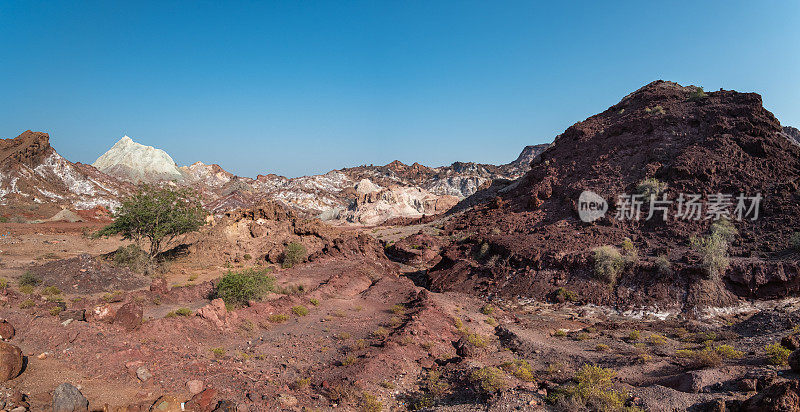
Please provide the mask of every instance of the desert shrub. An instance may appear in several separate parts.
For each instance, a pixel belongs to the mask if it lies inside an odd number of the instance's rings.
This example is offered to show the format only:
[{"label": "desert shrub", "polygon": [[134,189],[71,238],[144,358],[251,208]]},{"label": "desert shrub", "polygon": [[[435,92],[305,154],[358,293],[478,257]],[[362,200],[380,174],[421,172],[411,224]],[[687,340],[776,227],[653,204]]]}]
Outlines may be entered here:
[{"label": "desert shrub", "polygon": [[19,290],[21,293],[30,295],[30,294],[34,293],[35,289],[35,287],[29,285],[19,286]]},{"label": "desert shrub", "polygon": [[735,349],[729,345],[719,345],[715,349],[723,358],[728,359],[739,359],[743,357],[743,352]]},{"label": "desert shrub", "polygon": [[306,258],[306,249],[304,245],[298,242],[292,242],[287,245],[283,255],[282,264],[283,268],[289,268],[297,264],[304,262]]},{"label": "desert shrub", "polygon": [[631,265],[635,265],[638,261],[638,251],[631,239],[626,237],[623,240],[620,245],[624,256],[625,263]]},{"label": "desert shrub", "polygon": [[650,109],[649,107],[645,108],[645,112],[650,113],[665,114],[665,109],[660,105],[658,105]]},{"label": "desert shrub", "polygon": [[673,273],[669,259],[666,255],[659,255],[656,259],[654,263],[655,268],[657,273],[664,275],[669,275]]},{"label": "desert shrub", "polygon": [[31,299],[26,299],[25,301],[21,302],[20,307],[20,309],[26,309],[31,308],[35,306],[35,302]]},{"label": "desert shrub", "polygon": [[268,317],[269,321],[273,323],[282,323],[287,321],[289,317],[285,314],[273,314]]},{"label": "desert shrub", "polygon": [[476,259],[483,259],[489,252],[491,248],[489,243],[487,242],[483,242],[476,253]]},{"label": "desert shrub", "polygon": [[547,399],[559,406],[565,407],[569,410],[584,409],[603,411],[613,411],[622,410],[627,396],[620,392],[613,389],[613,383],[616,373],[612,370],[593,365],[584,364],[574,378],[576,384],[562,386],[555,390]]},{"label": "desert shrub", "polygon": [[520,359],[518,359],[511,362],[506,362],[501,365],[502,369],[511,374],[522,381],[531,382],[535,381],[535,377],[533,373],[533,368],[528,361]]},{"label": "desert shrub", "polygon": [[310,298],[308,302],[314,306],[318,306],[320,303],[320,301],[318,299],[314,298]]},{"label": "desert shrub", "polygon": [[567,331],[563,329],[558,329],[554,331],[553,336],[556,337],[564,337],[567,335]]},{"label": "desert shrub", "polygon": [[175,311],[176,315],[181,316],[189,316],[193,313],[191,309],[183,307],[176,310]]},{"label": "desert shrub", "polygon": [[221,347],[211,348],[210,350],[213,355],[218,358],[221,358],[225,356],[225,349]]},{"label": "desert shrub", "polygon": [[9,218],[5,216],[0,216],[0,223],[7,223],[9,222]]},{"label": "desert shrub", "polygon": [[691,350],[685,349],[676,351],[676,356],[689,359],[690,361],[690,367],[695,368],[704,368],[715,367],[721,364],[723,359],[722,355],[712,348],[707,347],[700,350]]},{"label": "desert shrub", "polygon": [[640,338],[640,331],[638,330],[633,330],[629,332],[628,339],[629,341],[633,341],[634,342],[639,340]]},{"label": "desert shrub", "polygon": [[488,304],[481,307],[480,312],[485,315],[491,315],[494,313],[495,309],[494,305]]},{"label": "desert shrub", "polygon": [[618,249],[612,246],[602,246],[594,249],[594,269],[597,276],[610,284],[616,283],[617,277],[625,266],[625,259],[619,251]]},{"label": "desert shrub", "polygon": [[304,316],[308,315],[309,311],[309,309],[304,306],[300,305],[296,305],[298,306],[293,306],[291,309],[294,314],[301,317]]},{"label": "desert shrub", "polygon": [[487,339],[481,335],[480,335],[476,333],[470,333],[472,334],[468,334],[466,338],[467,342],[474,346],[479,348],[483,348],[487,346]]},{"label": "desert shrub", "polygon": [[650,197],[657,197],[666,190],[667,184],[655,178],[646,178],[638,183],[636,189],[636,193],[642,195],[645,201],[649,201]]},{"label": "desert shrub", "polygon": [[491,317],[487,317],[484,322],[489,325],[493,327],[499,326],[498,325],[498,323],[496,319],[490,316]]},{"label": "desert shrub", "polygon": [[701,256],[701,265],[703,269],[710,278],[717,278],[723,274],[729,265],[728,248],[730,243],[738,232],[730,221],[726,220],[720,220],[711,224],[710,234],[702,237],[693,236],[690,240],[690,246]]},{"label": "desert shrub", "polygon": [[667,339],[663,335],[657,334],[651,334],[648,338],[648,342],[649,344],[658,346],[663,345],[667,343]]},{"label": "desert shrub", "polygon": [[252,256],[250,254],[246,253],[243,255],[243,259],[246,261],[248,261],[252,259]]},{"label": "desert shrub", "polygon": [[800,251],[800,232],[794,232],[792,236],[790,238],[790,246],[796,250]]},{"label": "desert shrub", "polygon": [[149,255],[136,244],[130,244],[130,245],[119,247],[113,255],[113,261],[116,266],[125,267],[136,273],[148,273],[152,270],[151,261]]},{"label": "desert shrub", "polygon": [[588,333],[584,332],[579,332],[575,337],[576,340],[581,341],[587,340],[591,338],[591,337]]},{"label": "desert shrub", "polygon": [[556,298],[560,300],[562,299],[566,301],[574,302],[578,300],[578,297],[576,293],[563,287],[559,287],[555,292]]},{"label": "desert shrub", "polygon": [[788,361],[788,358],[791,353],[791,350],[784,347],[778,343],[773,343],[765,347],[765,352],[767,356],[767,362],[774,365],[786,365]]},{"label": "desert shrub", "polygon": [[608,345],[604,344],[599,344],[595,346],[595,350],[600,352],[604,351],[608,351],[610,348]]},{"label": "desert shrub", "polygon": [[697,86],[696,86],[692,92],[690,94],[688,100],[693,101],[698,101],[708,97],[708,95],[704,92],[703,87]]},{"label": "desert shrub", "polygon": [[140,185],[136,193],[125,199],[119,209],[114,214],[114,222],[97,232],[96,236],[105,236],[120,235],[127,240],[132,240],[139,245],[146,239],[149,246],[148,256],[152,260],[177,237],[183,234],[196,231],[205,224],[206,214],[195,192],[188,188],[175,188],[167,186],[145,185]]},{"label": "desert shrub", "polygon": [[354,355],[349,355],[344,358],[344,359],[340,361],[341,366],[349,366],[355,364],[357,360]]},{"label": "desert shrub", "polygon": [[0,278],[0,289],[6,289],[8,286],[8,280],[4,278]]},{"label": "desert shrub", "polygon": [[276,293],[287,295],[293,295],[302,294],[305,290],[304,285],[300,284],[289,284],[285,286],[277,286],[272,290]]},{"label": "desert shrub", "polygon": [[41,279],[31,271],[27,271],[21,275],[18,281],[19,286],[28,286],[35,287],[41,283]]},{"label": "desert shrub", "polygon": [[470,372],[469,379],[477,392],[487,395],[491,395],[507,388],[508,384],[502,371],[495,367],[484,367]]},{"label": "desert shrub", "polygon": [[341,341],[346,340],[351,338],[351,334],[346,332],[341,333],[336,335],[334,335],[334,339],[339,340]]},{"label": "desert shrub", "polygon": [[373,331],[371,335],[376,338],[383,339],[387,338],[389,335],[389,330],[383,327],[379,327],[374,331]]},{"label": "desert shrub", "polygon": [[228,271],[218,283],[215,292],[216,297],[222,298],[226,304],[235,307],[240,307],[245,305],[252,300],[260,300],[274,288],[275,278],[266,274],[271,271],[267,268],[249,268],[236,272],[232,271]]},{"label": "desert shrub", "polygon": [[389,321],[385,323],[385,325],[391,328],[395,329],[401,326],[402,324],[402,320],[401,318],[397,316],[392,316]]},{"label": "desert shrub", "polygon": [[62,309],[60,306],[54,306],[56,307],[52,307],[49,312],[51,316],[57,316],[61,313]]},{"label": "desert shrub", "polygon": [[402,315],[404,314],[406,309],[404,305],[400,304],[394,304],[390,309],[391,312],[397,315]]},{"label": "desert shrub", "polygon": [[379,412],[383,411],[383,406],[381,402],[377,400],[377,399],[374,395],[367,393],[363,393],[361,399],[360,404],[360,408],[362,412]]},{"label": "desert shrub", "polygon": [[41,290],[41,294],[44,296],[50,296],[59,295],[62,293],[60,289],[54,286],[50,286],[46,287]]}]

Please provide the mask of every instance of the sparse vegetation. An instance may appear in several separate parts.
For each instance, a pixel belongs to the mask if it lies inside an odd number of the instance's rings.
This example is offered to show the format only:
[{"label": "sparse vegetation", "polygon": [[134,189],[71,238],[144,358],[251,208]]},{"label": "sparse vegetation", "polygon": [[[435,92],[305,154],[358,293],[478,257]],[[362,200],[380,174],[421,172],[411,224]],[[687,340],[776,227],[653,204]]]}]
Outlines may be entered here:
[{"label": "sparse vegetation", "polygon": [[628,395],[613,389],[613,380],[616,375],[615,371],[594,365],[584,364],[574,378],[575,384],[560,387],[547,397],[549,401],[567,410],[577,410],[618,411],[622,410]]},{"label": "sparse vegetation", "polygon": [[662,254],[657,257],[654,263],[655,268],[657,273],[661,275],[670,275],[673,273],[670,262],[667,256]]},{"label": "sparse vegetation", "polygon": [[507,388],[508,384],[502,371],[495,367],[484,367],[470,372],[469,379],[472,382],[477,392],[487,395],[491,395]]},{"label": "sparse vegetation", "polygon": [[489,304],[488,304],[481,307],[480,312],[485,315],[491,315],[495,312],[495,308],[493,305]]},{"label": "sparse vegetation", "polygon": [[607,351],[610,349],[608,345],[604,344],[599,344],[595,346],[595,350],[600,352]]},{"label": "sparse vegetation", "polygon": [[298,306],[293,306],[291,310],[294,314],[301,317],[304,316],[308,315],[309,311],[309,309],[304,306],[300,305],[296,305]]},{"label": "sparse vegetation", "polygon": [[730,221],[724,219],[714,222],[711,226],[709,235],[701,237],[693,236],[690,240],[691,247],[701,255],[701,265],[703,269],[710,278],[716,278],[723,275],[729,265],[728,248],[730,243],[738,232]]},{"label": "sparse vegetation", "polygon": [[117,249],[113,256],[114,264],[119,267],[126,267],[136,273],[144,273],[148,274],[154,272],[155,265],[151,264],[153,263],[147,253],[134,243],[126,246],[122,246]]},{"label": "sparse vegetation", "polygon": [[193,313],[191,309],[183,307],[176,310],[175,309],[175,314],[179,316],[189,316]]},{"label": "sparse vegetation", "polygon": [[376,338],[383,339],[387,338],[389,335],[389,330],[383,327],[380,327],[373,331],[371,335]]},{"label": "sparse vegetation", "polygon": [[525,360],[517,359],[511,362],[506,362],[501,365],[502,369],[511,374],[517,378],[523,381],[529,382],[533,382],[535,379],[532,366]]},{"label": "sparse vegetation", "polygon": [[309,298],[309,303],[313,305],[314,306],[319,306],[320,302],[319,300],[315,298],[311,298],[310,300]]},{"label": "sparse vegetation", "polygon": [[697,86],[696,86],[692,92],[690,94],[688,100],[693,101],[698,101],[704,99],[708,97],[708,95],[704,92],[703,87]]},{"label": "sparse vegetation", "polygon": [[483,336],[479,334],[475,333],[471,333],[466,336],[466,340],[472,345],[478,348],[483,348],[487,346],[487,339]]},{"label": "sparse vegetation", "polygon": [[594,267],[596,275],[607,283],[611,285],[615,284],[618,276],[624,267],[625,263],[625,259],[617,248],[612,246],[602,246],[594,249]]},{"label": "sparse vegetation", "polygon": [[8,280],[4,278],[0,278],[0,289],[6,289],[8,286]]},{"label": "sparse vegetation", "polygon": [[648,336],[648,343],[652,345],[657,346],[663,345],[667,343],[667,339],[663,335],[657,334],[652,334]]},{"label": "sparse vegetation", "polygon": [[490,316],[484,321],[484,322],[489,325],[493,327],[499,326],[498,325],[498,323],[496,319]]},{"label": "sparse vegetation", "polygon": [[283,255],[282,263],[282,267],[286,268],[290,268],[295,265],[301,263],[305,261],[307,252],[305,246],[298,242],[292,242],[287,245]]},{"label": "sparse vegetation", "polygon": [[404,305],[400,304],[394,304],[390,309],[391,312],[397,315],[402,315],[405,313],[406,309]]},{"label": "sparse vegetation", "polygon": [[273,323],[281,323],[285,322],[289,319],[288,315],[284,314],[273,314],[268,317],[269,321]]},{"label": "sparse vegetation", "polygon": [[722,363],[723,357],[719,352],[710,347],[707,347],[700,350],[681,349],[676,351],[676,357],[686,358],[690,360],[690,367],[695,368],[704,368],[715,367]]},{"label": "sparse vegetation", "polygon": [[240,307],[248,304],[249,301],[253,300],[257,301],[263,299],[274,287],[275,278],[267,274],[271,270],[268,268],[249,268],[236,272],[232,271],[228,271],[218,283],[215,292],[216,296],[223,299],[227,305],[235,307]]},{"label": "sparse vegetation", "polygon": [[651,178],[646,178],[639,182],[636,188],[636,193],[642,195],[645,202],[649,202],[650,197],[657,197],[666,190],[667,184],[655,178],[649,177]]},{"label": "sparse vegetation", "polygon": [[31,294],[35,291],[35,287],[28,285],[24,285],[19,287],[19,290],[21,293],[30,295]]},{"label": "sparse vegetation", "polygon": [[554,331],[553,336],[556,337],[564,337],[567,335],[567,331],[563,329],[558,329]]},{"label": "sparse vegetation", "polygon": [[31,308],[35,306],[35,302],[31,299],[27,299],[20,303],[20,309],[26,309]]},{"label": "sparse vegetation", "polygon": [[41,290],[41,294],[44,296],[50,296],[59,295],[62,293],[60,289],[54,286],[50,286],[46,287]]},{"label": "sparse vegetation", "polygon": [[767,358],[767,362],[773,365],[786,365],[788,361],[788,358],[791,353],[790,349],[784,347],[777,342],[772,344],[765,346],[765,351]]},{"label": "sparse vegetation", "polygon": [[178,236],[195,231],[204,225],[206,214],[195,192],[187,188],[176,188],[168,186],[140,185],[136,193],[125,199],[119,209],[114,214],[114,222],[97,232],[97,236],[103,236],[122,235],[123,239],[132,240],[139,245],[146,239],[149,246],[149,257],[151,261]]},{"label": "sparse vegetation", "polygon": [[363,393],[361,398],[360,407],[362,412],[379,412],[383,411],[383,406],[381,402],[377,400],[377,399],[374,395],[367,393]]},{"label": "sparse vegetation", "polygon": [[744,353],[735,349],[729,345],[719,345],[715,349],[723,358],[728,359],[739,359],[743,357]]},{"label": "sparse vegetation", "polygon": [[220,347],[218,347],[210,349],[211,352],[215,357],[220,358],[224,357],[226,352],[224,348]]},{"label": "sparse vegetation", "polygon": [[52,307],[49,312],[51,316],[57,316],[61,313],[62,309],[60,306],[54,306],[56,307]]},{"label": "sparse vegetation", "polygon": [[577,294],[573,291],[567,289],[563,287],[559,287],[555,292],[556,299],[565,301],[576,302],[578,298]]},{"label": "sparse vegetation", "polygon": [[628,337],[627,336],[628,341],[633,342],[635,342],[639,340],[640,338],[640,331],[638,330],[632,330],[631,332],[630,330]]},{"label": "sparse vegetation", "polygon": [[36,287],[41,283],[41,279],[31,271],[27,271],[21,275],[18,281],[18,286],[27,286]]},{"label": "sparse vegetation", "polygon": [[349,355],[339,362],[343,366],[348,366],[352,365],[356,363],[356,359],[355,356],[351,355]]},{"label": "sparse vegetation", "polygon": [[624,256],[625,263],[629,265],[635,265],[638,261],[638,251],[631,239],[626,237],[623,240],[620,245]]}]

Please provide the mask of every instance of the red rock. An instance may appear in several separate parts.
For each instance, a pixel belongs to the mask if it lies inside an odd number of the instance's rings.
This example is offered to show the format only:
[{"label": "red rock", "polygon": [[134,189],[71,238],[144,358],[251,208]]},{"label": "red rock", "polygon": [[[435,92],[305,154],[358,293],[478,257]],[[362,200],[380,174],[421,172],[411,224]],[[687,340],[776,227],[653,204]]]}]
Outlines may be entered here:
[{"label": "red rock", "polygon": [[122,327],[127,331],[132,331],[141,325],[143,314],[143,308],[139,303],[133,302],[129,302],[120,307],[115,314],[113,323]]},{"label": "red rock", "polygon": [[158,277],[153,280],[150,285],[149,290],[154,293],[157,293],[163,295],[169,293],[169,288],[166,279],[162,277]]},{"label": "red rock", "polygon": [[190,400],[186,402],[185,407],[186,411],[199,412],[211,412],[216,404],[214,401],[218,392],[212,388],[208,388],[199,393],[194,395]]},{"label": "red rock", "polygon": [[4,382],[15,378],[21,373],[24,361],[23,355],[20,349],[14,345],[0,341],[0,382]]},{"label": "red rock", "polygon": [[12,339],[15,334],[15,330],[13,325],[4,320],[0,324],[0,339],[7,341]]},{"label": "red rock", "polygon": [[218,329],[223,329],[227,327],[228,313],[224,301],[220,298],[216,298],[209,304],[197,310],[196,315],[209,321]]}]

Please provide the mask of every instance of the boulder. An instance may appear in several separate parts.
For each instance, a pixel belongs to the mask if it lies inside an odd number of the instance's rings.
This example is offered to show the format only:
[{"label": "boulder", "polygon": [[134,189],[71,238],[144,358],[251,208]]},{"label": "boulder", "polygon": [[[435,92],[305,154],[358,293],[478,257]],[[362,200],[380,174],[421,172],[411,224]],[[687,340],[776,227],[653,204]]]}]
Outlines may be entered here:
[{"label": "boulder", "polygon": [[53,397],[53,412],[84,412],[88,411],[89,402],[88,401],[77,388],[69,383],[63,383],[56,388]]},{"label": "boulder", "polygon": [[207,320],[213,324],[217,329],[225,329],[228,325],[228,313],[224,301],[220,298],[216,298],[209,304],[201,308],[196,311],[197,316]]},{"label": "boulder", "polygon": [[193,412],[209,412],[213,411],[216,405],[214,401],[218,392],[212,388],[208,388],[199,393],[195,394],[185,405],[185,410]]},{"label": "boulder", "polygon": [[150,411],[157,412],[181,412],[185,409],[182,406],[180,401],[175,396],[169,395],[165,395],[156,400],[152,407]]},{"label": "boulder", "polygon": [[122,327],[127,331],[132,331],[141,325],[143,314],[143,309],[140,304],[132,301],[123,305],[123,306],[119,308],[114,316],[114,320],[113,323]]},{"label": "boulder", "polygon": [[0,339],[7,341],[11,340],[15,334],[15,329],[10,323],[5,320],[0,322]]},{"label": "boulder", "polygon": [[189,392],[193,395],[199,394],[203,391],[203,387],[204,385],[202,381],[194,379],[195,380],[191,380],[187,381],[186,385]]},{"label": "boulder", "polygon": [[16,378],[21,372],[23,367],[24,359],[21,351],[17,346],[4,342],[0,342],[0,382],[4,382]]},{"label": "boulder", "polygon": [[789,412],[800,412],[800,382],[793,380],[773,384],[763,390],[745,401],[740,410],[746,412],[776,411]]},{"label": "boulder", "polygon": [[792,370],[793,371],[799,373],[800,373],[800,349],[796,350],[795,350],[789,355],[788,360],[788,364]]},{"label": "boulder", "polygon": [[152,378],[152,375],[149,370],[146,366],[141,366],[137,368],[136,373],[137,378],[141,381],[144,382]]},{"label": "boulder", "polygon": [[149,288],[151,292],[163,295],[167,294],[169,291],[168,285],[166,279],[162,277],[154,278]]},{"label": "boulder", "polygon": [[80,321],[86,321],[86,313],[85,309],[74,309],[70,310],[64,310],[59,313],[59,318],[62,322],[67,320]]}]

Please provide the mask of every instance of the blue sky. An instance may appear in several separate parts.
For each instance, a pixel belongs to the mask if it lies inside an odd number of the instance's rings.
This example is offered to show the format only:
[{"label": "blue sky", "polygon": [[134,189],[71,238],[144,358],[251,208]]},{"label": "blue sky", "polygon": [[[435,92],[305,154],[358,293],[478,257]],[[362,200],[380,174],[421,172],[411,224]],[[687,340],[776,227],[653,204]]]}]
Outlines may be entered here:
[{"label": "blue sky", "polygon": [[609,107],[630,92],[655,79],[759,93],[782,124],[800,125],[800,2],[704,1],[681,2],[345,1],[219,2],[13,1],[0,1],[0,137],[10,138],[27,129],[49,132],[52,145],[69,160],[91,163],[125,133],[141,143],[165,149],[181,165],[200,160],[246,176],[270,173],[297,176],[364,164],[385,164],[395,159],[437,166],[460,160],[503,164],[514,159],[525,145],[548,142],[572,124]]}]

